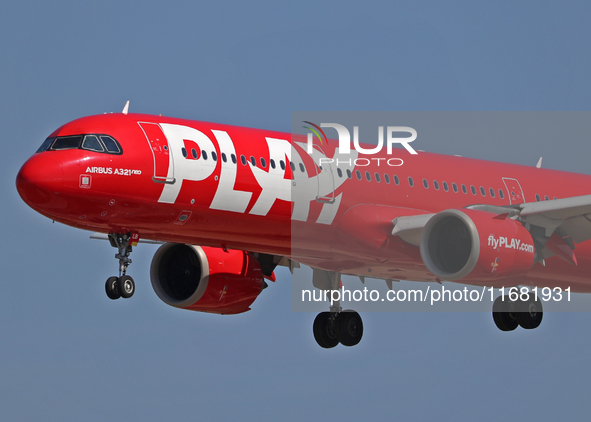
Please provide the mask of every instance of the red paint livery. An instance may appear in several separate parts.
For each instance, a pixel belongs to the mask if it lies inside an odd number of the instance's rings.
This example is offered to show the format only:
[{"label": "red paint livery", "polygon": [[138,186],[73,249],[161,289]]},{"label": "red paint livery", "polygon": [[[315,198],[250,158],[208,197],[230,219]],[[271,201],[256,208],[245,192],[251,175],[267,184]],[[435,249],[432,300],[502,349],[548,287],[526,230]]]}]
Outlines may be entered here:
[{"label": "red paint livery", "polygon": [[[166,303],[186,309],[222,313],[245,312],[264,286],[263,276],[274,280],[274,266],[296,261],[314,268],[316,288],[337,289],[341,274],[422,281],[449,280],[470,284],[500,286],[521,285],[559,287],[590,293],[591,239],[591,176],[428,153],[412,155],[403,149],[395,150],[404,165],[388,167],[385,151],[380,155],[348,157],[363,159],[346,164],[335,140],[314,146],[314,153],[307,154],[303,136],[210,123],[139,114],[109,114],[81,118],[58,128],[23,166],[17,177],[17,190],[28,205],[48,218],[79,228],[107,234],[113,246],[119,248],[120,275],[107,281],[107,294],[113,298],[133,295],[134,281],[126,274],[132,242],[143,241],[170,242],[154,256],[151,274],[155,291]],[[362,325],[357,313],[340,314],[338,305],[315,321],[314,335],[322,347],[356,344],[361,339]],[[495,322],[502,329],[537,326],[541,318],[541,304],[529,299],[524,309],[494,307]]]}]

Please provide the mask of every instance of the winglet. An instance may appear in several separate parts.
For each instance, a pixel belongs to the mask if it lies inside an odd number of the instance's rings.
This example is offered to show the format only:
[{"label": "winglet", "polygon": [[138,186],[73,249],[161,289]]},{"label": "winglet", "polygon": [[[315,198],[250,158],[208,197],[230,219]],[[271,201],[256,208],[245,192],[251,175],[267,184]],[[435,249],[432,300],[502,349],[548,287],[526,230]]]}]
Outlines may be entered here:
[{"label": "winglet", "polygon": [[129,106],[129,100],[128,100],[125,105],[122,111],[123,114],[126,115],[128,114]]},{"label": "winglet", "polygon": [[536,163],[536,168],[541,168],[542,164],[542,157],[540,157],[540,158],[537,164]]}]

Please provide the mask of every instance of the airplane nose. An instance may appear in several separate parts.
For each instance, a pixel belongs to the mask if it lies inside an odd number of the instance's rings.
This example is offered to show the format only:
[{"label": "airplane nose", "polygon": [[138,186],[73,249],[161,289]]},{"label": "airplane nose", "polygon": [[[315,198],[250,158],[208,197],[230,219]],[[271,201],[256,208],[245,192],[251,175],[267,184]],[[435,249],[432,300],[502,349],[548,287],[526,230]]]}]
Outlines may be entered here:
[{"label": "airplane nose", "polygon": [[61,165],[44,153],[39,153],[30,158],[21,168],[16,179],[16,186],[20,196],[28,205],[35,209],[49,205],[55,202],[55,197],[62,191],[63,183],[63,171]]}]

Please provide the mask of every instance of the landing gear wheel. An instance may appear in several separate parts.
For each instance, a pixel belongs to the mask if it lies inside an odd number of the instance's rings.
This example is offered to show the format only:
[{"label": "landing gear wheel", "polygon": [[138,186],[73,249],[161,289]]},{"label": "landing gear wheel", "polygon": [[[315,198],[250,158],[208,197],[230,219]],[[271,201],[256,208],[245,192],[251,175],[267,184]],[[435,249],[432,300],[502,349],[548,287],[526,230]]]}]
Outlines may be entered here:
[{"label": "landing gear wheel", "polygon": [[105,288],[107,296],[111,299],[117,299],[121,297],[126,298],[132,297],[135,292],[135,284],[132,278],[126,275],[127,268],[133,262],[129,257],[132,251],[132,243],[139,241],[139,233],[135,232],[127,233],[109,233],[108,236],[111,246],[117,248],[118,252],[115,257],[119,262],[119,277],[111,277],[107,280]]},{"label": "landing gear wheel", "polygon": [[336,322],[330,312],[321,312],[314,320],[313,328],[314,338],[320,346],[327,349],[335,347],[339,342],[335,328]]},{"label": "landing gear wheel", "polygon": [[359,343],[363,334],[363,324],[360,315],[354,311],[345,311],[338,314],[336,322],[336,328],[338,340],[345,346],[353,346]]},{"label": "landing gear wheel", "polygon": [[118,277],[109,277],[106,282],[105,287],[106,293],[109,298],[113,300],[120,299],[121,295],[119,288],[119,281]]},{"label": "landing gear wheel", "polygon": [[539,298],[534,298],[534,295],[530,293],[527,300],[523,301],[520,305],[520,309],[523,309],[523,312],[516,312],[515,315],[517,321],[520,326],[525,329],[532,329],[537,328],[540,324],[542,320],[543,316],[543,309],[542,304]]},{"label": "landing gear wheel", "polygon": [[132,297],[135,291],[135,284],[133,278],[127,275],[123,275],[119,280],[119,289],[121,296],[122,297],[126,299]]},{"label": "landing gear wheel", "polygon": [[502,331],[512,331],[516,329],[519,324],[517,320],[512,313],[509,312],[510,305],[508,296],[500,296],[493,302],[493,309],[492,314],[496,327]]}]

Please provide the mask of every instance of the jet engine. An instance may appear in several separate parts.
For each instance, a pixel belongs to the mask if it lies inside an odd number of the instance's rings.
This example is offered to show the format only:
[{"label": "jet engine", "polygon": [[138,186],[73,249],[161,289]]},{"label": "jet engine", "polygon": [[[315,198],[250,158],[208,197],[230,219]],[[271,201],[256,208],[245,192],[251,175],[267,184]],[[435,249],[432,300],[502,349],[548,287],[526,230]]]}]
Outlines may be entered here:
[{"label": "jet engine", "polygon": [[524,275],[530,270],[534,262],[535,253],[534,242],[531,235],[521,222],[508,218],[506,213],[501,215],[485,211],[468,209],[457,210],[451,209],[436,214],[427,223],[422,232],[420,247],[421,257],[428,270],[441,280],[456,281],[462,279],[469,281],[488,281],[508,277]]},{"label": "jet engine", "polygon": [[245,251],[233,250],[226,251],[216,248],[169,243],[161,246],[154,255],[151,266],[151,283],[156,294],[163,302],[174,307],[196,311],[223,314],[234,314],[246,312],[264,287],[263,275],[258,261]]}]

